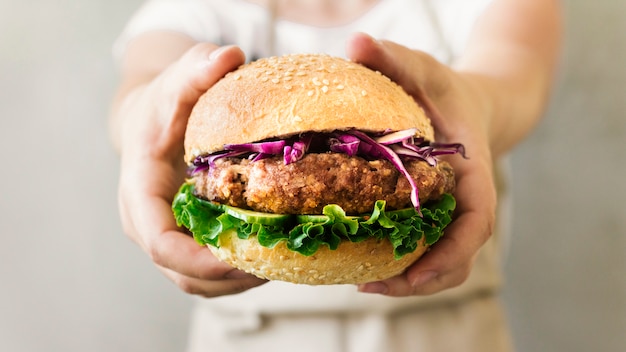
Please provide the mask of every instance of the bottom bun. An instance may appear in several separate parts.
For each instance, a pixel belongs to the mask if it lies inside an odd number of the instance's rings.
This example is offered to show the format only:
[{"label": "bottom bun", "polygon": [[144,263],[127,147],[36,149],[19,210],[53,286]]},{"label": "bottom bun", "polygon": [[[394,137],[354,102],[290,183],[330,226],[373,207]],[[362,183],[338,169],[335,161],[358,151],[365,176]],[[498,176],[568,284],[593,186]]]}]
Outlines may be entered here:
[{"label": "bottom bun", "polygon": [[423,237],[415,251],[404,256],[398,260],[394,258],[392,244],[387,240],[369,239],[357,243],[342,241],[336,250],[331,250],[325,246],[320,247],[314,255],[308,256],[287,249],[285,243],[281,242],[271,249],[260,245],[254,235],[245,240],[238,238],[236,231],[232,230],[221,234],[219,240],[219,248],[208,246],[216,257],[232,266],[263,279],[284,281],[293,283],[315,285],[348,284],[357,284],[382,280],[398,275],[425,253],[428,248]]}]

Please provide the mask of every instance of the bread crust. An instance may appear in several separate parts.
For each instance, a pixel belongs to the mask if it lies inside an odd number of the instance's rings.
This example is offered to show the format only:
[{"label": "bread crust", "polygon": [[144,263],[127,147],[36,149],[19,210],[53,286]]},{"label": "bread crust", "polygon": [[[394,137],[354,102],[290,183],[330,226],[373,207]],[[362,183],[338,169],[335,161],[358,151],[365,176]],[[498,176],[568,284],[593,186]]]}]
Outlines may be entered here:
[{"label": "bread crust", "polygon": [[225,144],[249,143],[273,137],[284,137],[306,131],[325,132],[355,128],[365,131],[401,130],[411,128],[417,128],[416,136],[434,140],[433,127],[421,108],[402,88],[385,76],[352,61],[321,54],[293,54],[284,56],[261,59],[245,65],[228,74],[202,95],[192,111],[188,123],[185,140],[185,159],[189,164],[199,155],[222,150]]},{"label": "bread crust", "polygon": [[[366,132],[395,131],[416,128],[416,136],[434,142],[434,131],[429,119],[411,96],[398,85],[380,73],[348,60],[321,54],[296,54],[263,59],[247,64],[228,74],[203,94],[191,112],[185,136],[185,160],[189,165],[198,156],[223,150],[225,144],[251,143],[272,138],[281,138],[304,132],[328,132],[339,130],[357,129]],[[312,285],[355,284],[383,280],[400,274],[428,250],[423,237],[416,250],[396,260],[393,253],[393,247],[388,240],[371,238],[357,243],[344,240],[335,251],[322,245],[314,255],[308,256],[289,250],[283,241],[272,248],[261,247],[254,235],[245,240],[239,239],[235,230],[229,230],[219,236],[219,248],[208,246],[217,258],[239,269],[265,279]]]},{"label": "bread crust", "polygon": [[418,247],[414,252],[407,254],[397,261],[394,257],[392,244],[387,240],[370,238],[358,243],[343,240],[335,251],[325,246],[321,246],[313,256],[306,256],[288,249],[283,241],[271,249],[260,245],[255,236],[243,240],[238,238],[235,230],[230,230],[221,234],[219,238],[219,248],[208,246],[217,258],[239,269],[264,279],[277,280],[300,284],[316,285],[355,284],[383,280],[400,274],[427,251],[428,247],[425,243],[425,235],[418,243]]}]

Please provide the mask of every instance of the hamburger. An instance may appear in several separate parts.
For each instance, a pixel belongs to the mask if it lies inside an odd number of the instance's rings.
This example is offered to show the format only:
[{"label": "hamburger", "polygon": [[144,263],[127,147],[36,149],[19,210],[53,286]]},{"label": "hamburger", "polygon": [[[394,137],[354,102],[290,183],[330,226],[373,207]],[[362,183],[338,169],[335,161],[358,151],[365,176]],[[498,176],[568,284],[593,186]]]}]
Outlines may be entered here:
[{"label": "hamburger", "polygon": [[187,229],[200,245],[207,245],[216,257],[232,266],[265,279],[312,285],[355,284],[381,280],[400,274],[427,251],[443,234],[444,228],[451,222],[455,201],[452,195],[455,185],[454,171],[448,163],[437,158],[443,154],[464,153],[462,144],[435,144],[433,127],[421,107],[402,88],[380,73],[346,59],[316,54],[295,54],[256,60],[230,72],[200,97],[190,115],[184,140],[185,160],[189,167],[189,176],[175,197],[172,207],[178,225]]}]

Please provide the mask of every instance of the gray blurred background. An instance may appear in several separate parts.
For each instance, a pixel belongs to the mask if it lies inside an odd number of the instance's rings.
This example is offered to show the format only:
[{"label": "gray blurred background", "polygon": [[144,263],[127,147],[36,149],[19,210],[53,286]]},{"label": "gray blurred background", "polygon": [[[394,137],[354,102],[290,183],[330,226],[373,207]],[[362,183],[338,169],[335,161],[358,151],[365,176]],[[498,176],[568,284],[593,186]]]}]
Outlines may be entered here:
[{"label": "gray blurred background", "polygon": [[[184,348],[191,300],[153,268],[147,257],[121,231],[116,209],[117,159],[108,142],[106,123],[109,103],[118,78],[110,52],[113,40],[140,0],[24,0],[18,1],[0,0],[0,208],[0,351],[152,351],[180,351]],[[571,0],[567,2],[567,38],[561,73],[547,116],[536,131],[512,154],[514,203],[513,239],[505,269],[507,282],[503,298],[506,303],[518,351],[586,351],[626,352],[626,89],[626,2],[614,0]]]}]

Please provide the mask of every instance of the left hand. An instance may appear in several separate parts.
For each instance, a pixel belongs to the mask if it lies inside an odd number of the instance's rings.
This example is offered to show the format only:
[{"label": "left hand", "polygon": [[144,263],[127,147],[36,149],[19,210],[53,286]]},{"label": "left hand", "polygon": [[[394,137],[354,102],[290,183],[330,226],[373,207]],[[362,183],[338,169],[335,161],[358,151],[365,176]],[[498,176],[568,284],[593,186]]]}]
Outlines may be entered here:
[{"label": "left hand", "polygon": [[454,156],[447,159],[455,170],[457,185],[454,195],[458,203],[454,221],[446,230],[445,234],[428,252],[401,275],[382,281],[359,285],[360,292],[378,293],[390,296],[427,295],[460,285],[467,279],[479,250],[492,234],[495,220],[496,193],[492,168],[493,162],[489,144],[489,98],[478,82],[469,74],[454,71],[423,52],[415,51],[391,42],[377,41],[364,34],[355,34],[348,43],[347,50],[349,58],[384,74],[400,85],[423,107],[433,124],[438,142],[464,143],[469,160]]},{"label": "left hand", "polygon": [[220,261],[205,247],[198,245],[195,240],[176,225],[171,207],[173,196],[184,181],[186,166],[183,162],[183,142],[188,116],[201,95],[228,72],[233,70],[244,62],[244,53],[237,47],[218,47],[209,43],[201,43],[192,47],[180,58],[148,83],[138,86],[126,96],[117,113],[120,117],[120,146],[121,160],[119,190],[120,215],[125,233],[147,253],[159,270],[186,293],[210,297],[239,293],[267,282],[238,270]]}]

